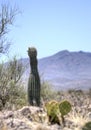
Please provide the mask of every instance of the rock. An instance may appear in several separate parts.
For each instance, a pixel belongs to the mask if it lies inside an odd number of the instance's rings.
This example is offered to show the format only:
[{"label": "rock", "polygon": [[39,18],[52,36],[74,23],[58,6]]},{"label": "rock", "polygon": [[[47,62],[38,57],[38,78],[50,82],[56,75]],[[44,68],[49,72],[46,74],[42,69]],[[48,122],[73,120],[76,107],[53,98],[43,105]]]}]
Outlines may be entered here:
[{"label": "rock", "polygon": [[[0,130],[4,130],[2,129],[7,130],[35,130],[33,129],[37,127],[39,123],[43,123],[44,121],[44,116],[47,116],[44,111],[43,108],[36,107],[30,106],[26,106],[21,109],[16,111],[8,111],[6,110],[2,112],[0,112]],[[7,128],[7,129],[5,128],[6,126]],[[44,129],[44,126],[43,127]]]},{"label": "rock", "polygon": [[13,111],[7,111],[3,118],[6,119],[15,117],[14,116],[14,115]]},{"label": "rock", "polygon": [[91,112],[89,112],[88,115],[87,115],[89,120],[91,120]]},{"label": "rock", "polygon": [[31,130],[32,128],[27,124],[28,123],[22,120],[16,119],[12,119],[14,120],[10,120],[6,121],[6,123],[8,127],[8,128],[12,128],[12,130]]},{"label": "rock", "polygon": [[[74,130],[77,126],[77,128],[79,127],[80,129],[80,123],[79,125],[80,121],[79,123],[75,123],[72,118],[72,116],[65,116],[65,125],[66,123],[65,127],[63,127],[57,124],[52,125],[50,124],[49,123],[47,119],[48,119],[47,117],[47,113],[42,109],[44,108],[41,108],[33,106],[26,106],[18,110],[14,111],[9,111],[5,110],[0,112],[0,130]],[[85,116],[89,117],[89,120],[91,120],[91,112],[90,112]]]},{"label": "rock", "polygon": [[46,126],[48,125],[38,124],[34,130],[51,130],[50,127]]},{"label": "rock", "polygon": [[48,126],[48,124],[38,124],[34,130],[62,130],[61,126],[57,125],[58,124]]}]

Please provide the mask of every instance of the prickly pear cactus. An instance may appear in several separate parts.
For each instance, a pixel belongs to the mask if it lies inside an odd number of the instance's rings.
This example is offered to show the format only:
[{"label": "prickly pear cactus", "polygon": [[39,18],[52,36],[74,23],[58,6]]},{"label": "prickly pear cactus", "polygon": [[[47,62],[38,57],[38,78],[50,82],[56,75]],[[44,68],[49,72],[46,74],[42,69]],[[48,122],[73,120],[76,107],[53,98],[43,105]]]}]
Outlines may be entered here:
[{"label": "prickly pear cactus", "polygon": [[54,101],[51,101],[45,104],[46,110],[47,110],[47,114],[49,119],[49,122],[53,123],[52,124],[56,123],[60,124],[59,118],[56,116],[60,113],[59,109],[58,102],[57,102],[53,100]]},{"label": "prickly pear cactus", "polygon": [[30,61],[30,69],[31,67],[30,71],[31,69],[28,83],[28,98],[29,104],[34,106],[35,105],[40,106],[40,89],[41,91],[40,79],[37,66],[38,63],[37,58],[37,52],[36,48],[32,47],[28,49],[28,54]]},{"label": "prickly pear cactus", "polygon": [[60,111],[62,116],[66,115],[67,114],[71,111],[71,105],[69,101],[65,100],[59,103],[59,109]]},{"label": "prickly pear cactus", "polygon": [[82,128],[82,130],[91,130],[91,121],[89,122],[87,122]]},{"label": "prickly pear cactus", "polygon": [[56,123],[62,126],[63,128],[65,125],[64,115],[68,114],[71,110],[71,106],[70,102],[67,101],[67,100],[60,102],[58,102],[54,100],[52,101],[51,101],[45,104],[45,105],[47,112],[47,113],[49,120],[50,123]]}]

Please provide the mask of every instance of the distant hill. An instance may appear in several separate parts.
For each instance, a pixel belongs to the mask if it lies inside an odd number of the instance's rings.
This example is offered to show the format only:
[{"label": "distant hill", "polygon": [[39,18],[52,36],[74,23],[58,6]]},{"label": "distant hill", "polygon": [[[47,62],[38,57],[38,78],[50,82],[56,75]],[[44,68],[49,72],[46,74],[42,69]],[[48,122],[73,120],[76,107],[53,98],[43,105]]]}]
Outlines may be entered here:
[{"label": "distant hill", "polygon": [[[73,88],[80,89],[86,89],[91,88],[91,53],[89,52],[85,52],[81,51],[77,52],[70,52],[67,50],[63,50],[51,56],[43,58],[38,60],[38,65],[40,76],[45,80],[49,81],[54,87],[54,89],[58,90],[65,89]],[[27,71],[26,69],[25,77],[29,78],[30,66],[28,66]],[[24,60],[24,63],[28,63],[29,64],[29,59],[27,58],[22,60]]]}]

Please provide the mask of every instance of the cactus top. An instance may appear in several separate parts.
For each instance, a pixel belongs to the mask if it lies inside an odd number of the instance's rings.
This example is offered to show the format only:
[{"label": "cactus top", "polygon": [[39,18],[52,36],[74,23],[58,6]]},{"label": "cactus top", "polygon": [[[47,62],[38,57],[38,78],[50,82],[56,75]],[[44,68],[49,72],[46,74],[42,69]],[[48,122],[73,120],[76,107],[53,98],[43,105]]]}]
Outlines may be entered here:
[{"label": "cactus top", "polygon": [[28,48],[28,53],[29,57],[36,57],[37,56],[37,52],[36,48],[32,47],[30,48]]},{"label": "cactus top", "polygon": [[30,59],[30,61],[31,73],[36,74],[34,73],[38,73],[37,66],[37,52],[36,48],[32,47],[30,48],[28,48],[28,55]]}]

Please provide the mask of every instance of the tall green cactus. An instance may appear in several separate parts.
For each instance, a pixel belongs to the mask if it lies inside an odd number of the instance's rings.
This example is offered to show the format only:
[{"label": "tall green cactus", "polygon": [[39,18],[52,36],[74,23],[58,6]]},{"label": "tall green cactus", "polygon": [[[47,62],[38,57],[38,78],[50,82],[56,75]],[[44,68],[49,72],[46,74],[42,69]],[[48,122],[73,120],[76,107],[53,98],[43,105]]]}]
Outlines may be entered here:
[{"label": "tall green cactus", "polygon": [[40,89],[41,91],[40,79],[37,66],[38,63],[37,58],[37,52],[36,48],[32,47],[28,49],[28,54],[30,61],[30,69],[31,67],[30,71],[31,70],[28,83],[28,98],[29,104],[34,106],[35,105],[40,106]]}]

